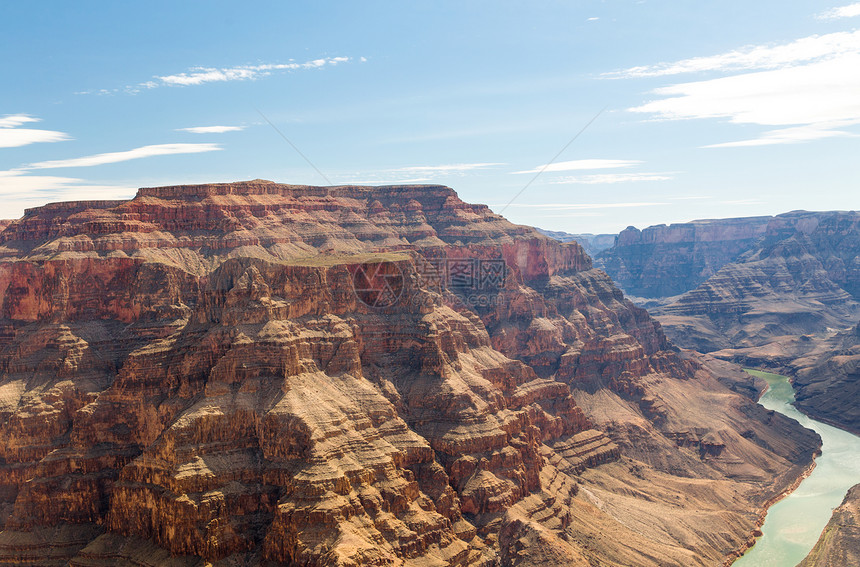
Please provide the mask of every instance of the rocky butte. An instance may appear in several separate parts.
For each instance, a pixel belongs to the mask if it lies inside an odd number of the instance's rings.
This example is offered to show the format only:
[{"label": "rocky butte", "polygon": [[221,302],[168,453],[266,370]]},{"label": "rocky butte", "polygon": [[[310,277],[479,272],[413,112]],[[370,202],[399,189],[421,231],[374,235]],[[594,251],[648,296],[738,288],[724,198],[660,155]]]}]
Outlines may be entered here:
[{"label": "rocky butte", "polygon": [[443,186],[313,187],[250,182],[141,189],[133,200],[51,204],[28,211],[0,234],[0,564],[97,566],[128,565],[270,565],[345,566],[585,565],[666,566],[724,565],[750,544],[765,508],[799,479],[820,447],[817,435],[753,402],[763,385],[725,361],[677,351],[648,313],[632,304],[576,243],[562,244],[461,199]]}]

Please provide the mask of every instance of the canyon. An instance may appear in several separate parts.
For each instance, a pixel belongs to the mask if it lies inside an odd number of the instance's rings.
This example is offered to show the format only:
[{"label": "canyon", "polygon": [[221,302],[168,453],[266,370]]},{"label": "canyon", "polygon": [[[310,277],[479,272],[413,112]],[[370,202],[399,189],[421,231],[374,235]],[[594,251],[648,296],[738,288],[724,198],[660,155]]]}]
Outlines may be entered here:
[{"label": "canyon", "polygon": [[855,432],[860,431],[860,404],[856,403],[858,338],[856,326],[860,316],[860,213],[852,211],[811,212],[796,211],[775,216],[696,221],[672,225],[658,225],[640,231],[631,227],[617,235],[616,244],[598,255],[595,262],[660,321],[669,338],[677,345],[750,366],[772,370],[792,376],[797,387],[798,406],[811,415]]},{"label": "canyon", "polygon": [[[818,435],[754,403],[766,384],[718,356],[677,350],[648,312],[632,303],[576,242],[561,243],[461,199],[447,186],[315,187],[258,181],[140,189],[132,200],[59,203],[31,209],[0,231],[0,486],[0,565],[167,565],[451,566],[456,565],[724,565],[752,544],[763,510],[807,471],[820,447]],[[839,293],[823,281],[810,293],[821,301]]]}]

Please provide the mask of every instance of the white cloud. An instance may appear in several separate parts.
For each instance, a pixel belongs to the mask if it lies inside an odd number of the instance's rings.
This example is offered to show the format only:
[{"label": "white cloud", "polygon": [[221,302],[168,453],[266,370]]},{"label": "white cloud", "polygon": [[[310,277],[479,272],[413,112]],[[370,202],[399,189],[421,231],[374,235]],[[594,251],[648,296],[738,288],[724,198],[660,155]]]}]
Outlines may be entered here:
[{"label": "white cloud", "polygon": [[462,176],[467,172],[505,165],[504,163],[491,163],[469,163],[427,166],[410,166],[388,169],[378,169],[371,172],[356,172],[337,176],[338,183],[342,184],[363,185],[375,185],[395,183],[419,183],[430,182],[436,179],[452,176]]},{"label": "white cloud", "polygon": [[736,205],[752,205],[763,204],[766,202],[762,200],[754,198],[747,198],[749,199],[728,200],[720,201],[721,204]]},{"label": "white cloud", "polygon": [[16,115],[6,115],[0,119],[0,148],[17,147],[23,146],[35,143],[54,142],[69,140],[71,139],[68,135],[62,132],[46,130],[25,128],[17,128],[26,123],[38,122],[40,119],[24,114],[18,114]]},{"label": "white cloud", "polygon": [[857,134],[835,129],[841,123],[820,123],[788,128],[777,129],[764,132],[757,138],[731,142],[719,143],[702,146],[706,148],[745,147],[755,146],[789,144],[816,140],[834,137],[858,137]]},{"label": "white cloud", "polygon": [[239,131],[244,129],[244,126],[199,126],[197,127],[180,128],[176,131],[181,131],[200,134],[213,133],[221,133],[233,131]]},{"label": "white cloud", "polygon": [[0,119],[0,128],[13,128],[21,125],[27,123],[40,121],[40,119],[24,114],[18,114],[16,115],[7,115],[1,118]]},{"label": "white cloud", "polygon": [[[114,95],[119,93],[136,94],[142,91],[165,86],[192,86],[215,82],[221,82],[255,80],[266,77],[278,72],[321,68],[327,66],[333,66],[351,61],[351,57],[338,57],[320,58],[300,63],[291,60],[287,63],[248,65],[242,65],[230,67],[193,67],[184,72],[167,75],[158,75],[147,81],[119,88],[105,89],[96,89],[74,92],[79,95]],[[367,60],[361,58],[362,63]]]},{"label": "white cloud", "polygon": [[335,65],[350,61],[349,57],[318,58],[304,63],[291,62],[282,64],[272,64],[250,65],[220,68],[208,67],[195,67],[186,72],[170,75],[156,76],[154,80],[139,85],[144,88],[153,88],[164,85],[173,86],[187,86],[215,82],[253,80],[271,75],[273,72],[320,68],[329,65]]},{"label": "white cloud", "polygon": [[44,169],[70,167],[86,167],[120,162],[149,157],[165,155],[196,153],[215,151],[223,149],[217,144],[205,143],[203,144],[165,144],[145,146],[126,151],[105,153],[70,159],[38,162],[27,165],[22,169]]},{"label": "white cloud", "polygon": [[[657,89],[655,93],[664,97],[630,109],[634,112],[651,114],[658,118],[671,120],[686,119],[723,118],[733,123],[783,127],[766,133],[754,141],[729,142],[730,145],[756,145],[781,144],[819,139],[827,137],[853,135],[837,128],[845,128],[860,123],[860,53],[846,54],[804,65],[768,71],[760,71],[703,81],[683,83]],[[714,144],[723,148],[727,144]]]},{"label": "white cloud", "polygon": [[598,159],[585,159],[579,160],[567,161],[541,165],[533,169],[521,171],[512,172],[512,174],[528,174],[544,172],[555,172],[581,170],[608,169],[629,167],[639,165],[644,162],[636,160]]},{"label": "white cloud", "polygon": [[[621,208],[634,208],[652,206],[661,206],[670,204],[665,202],[623,202],[621,203],[596,203],[580,204],[558,203],[534,204],[511,204],[506,206],[515,207],[562,210],[585,210],[598,209]],[[491,207],[504,206],[502,205],[489,205]]]},{"label": "white cloud", "polygon": [[[697,72],[763,69],[778,69],[788,66],[809,63],[849,54],[856,54],[860,49],[860,31],[854,31],[809,36],[786,44],[769,46],[749,46],[718,55],[698,57],[654,65],[633,67],[622,71],[604,74],[608,77],[655,77]],[[852,6],[860,7],[860,3]]]},{"label": "white cloud", "polygon": [[50,176],[33,176],[17,171],[0,171],[0,219],[11,219],[21,217],[25,208],[39,206],[51,201],[117,199],[134,197],[135,189],[131,187],[112,185],[96,185],[77,178]]},{"label": "white cloud", "polygon": [[483,169],[506,164],[502,163],[467,163],[465,164],[456,164],[429,166],[410,166],[388,170],[388,171],[394,173],[419,174],[432,174],[445,175],[458,174],[478,169]]},{"label": "white cloud", "polygon": [[860,16],[860,2],[848,5],[830,9],[818,15],[817,18],[824,20],[832,20]]},{"label": "white cloud", "polygon": [[586,21],[591,22],[600,20],[599,19],[599,17],[588,17]]},{"label": "white cloud", "polygon": [[550,182],[552,184],[609,184],[648,181],[664,181],[673,179],[672,173],[609,173],[607,174],[598,174],[579,176],[572,176],[559,178]]}]

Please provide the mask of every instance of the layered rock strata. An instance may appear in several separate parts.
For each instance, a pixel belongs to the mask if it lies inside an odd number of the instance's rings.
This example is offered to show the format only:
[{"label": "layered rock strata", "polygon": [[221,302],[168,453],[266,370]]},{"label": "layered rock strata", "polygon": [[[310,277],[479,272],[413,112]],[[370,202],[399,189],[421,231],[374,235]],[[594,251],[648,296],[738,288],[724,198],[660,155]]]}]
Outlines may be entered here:
[{"label": "layered rock strata", "polygon": [[619,233],[613,246],[597,255],[597,264],[606,270],[624,291],[635,296],[647,298],[660,298],[678,295],[696,287],[751,248],[766,231],[772,217],[749,217],[741,218],[702,220],[668,225],[657,225],[640,230],[631,226]]},{"label": "layered rock strata", "polygon": [[141,189],[134,200],[54,204],[29,211],[0,234],[0,489],[0,564],[31,565],[525,565],[557,560],[624,565],[716,565],[747,541],[762,505],[801,474],[818,448],[818,437],[730,389],[746,380],[733,368],[681,357],[646,312],[632,305],[576,244],[563,245],[460,199],[442,186],[328,187],[288,186],[257,180],[243,183]]},{"label": "layered rock strata", "polygon": [[793,337],[808,334],[823,336],[835,329],[842,329],[857,323],[860,313],[860,212],[815,212],[797,211],[776,216],[700,221],[677,225],[651,227],[642,231],[631,228],[619,234],[616,246],[599,255],[598,263],[631,294],[660,300],[650,304],[672,340],[680,345],[706,352],[733,349],[725,357],[742,359],[746,356],[777,355],[780,347]]},{"label": "layered rock strata", "polygon": [[860,351],[860,324],[847,331],[839,333],[823,341],[800,341],[809,345],[810,350],[790,362],[786,367],[793,377],[792,381],[796,392],[796,407],[818,419],[860,434]]},{"label": "layered rock strata", "polygon": [[[599,260],[612,276],[633,291],[652,298],[643,302],[657,316],[670,338],[677,344],[747,365],[770,369],[793,376],[799,408],[818,418],[854,431],[860,430],[860,406],[857,402],[857,321],[860,317],[860,212],[812,212],[798,211],[772,217],[699,221],[682,225],[651,227],[641,232],[630,228],[619,235],[617,246],[603,253]],[[676,297],[656,297],[684,292]]]}]

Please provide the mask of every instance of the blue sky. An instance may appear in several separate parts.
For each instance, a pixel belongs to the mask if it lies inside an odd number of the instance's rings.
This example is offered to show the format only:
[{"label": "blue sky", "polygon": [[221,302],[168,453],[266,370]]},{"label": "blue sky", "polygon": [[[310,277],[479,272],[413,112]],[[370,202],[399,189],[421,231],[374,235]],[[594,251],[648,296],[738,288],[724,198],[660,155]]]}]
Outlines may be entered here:
[{"label": "blue sky", "polygon": [[[705,218],[774,214],[795,209],[853,209],[860,203],[860,3],[832,2],[646,0],[509,2],[499,0],[456,2],[145,2],[0,2],[0,218],[18,218],[25,208],[60,200],[130,198],[140,186],[231,181],[258,178],[288,183],[326,184],[441,183],[454,187],[465,201],[486,203],[515,222],[571,232],[616,232],[624,228]],[[281,133],[311,161],[310,166]]]}]

